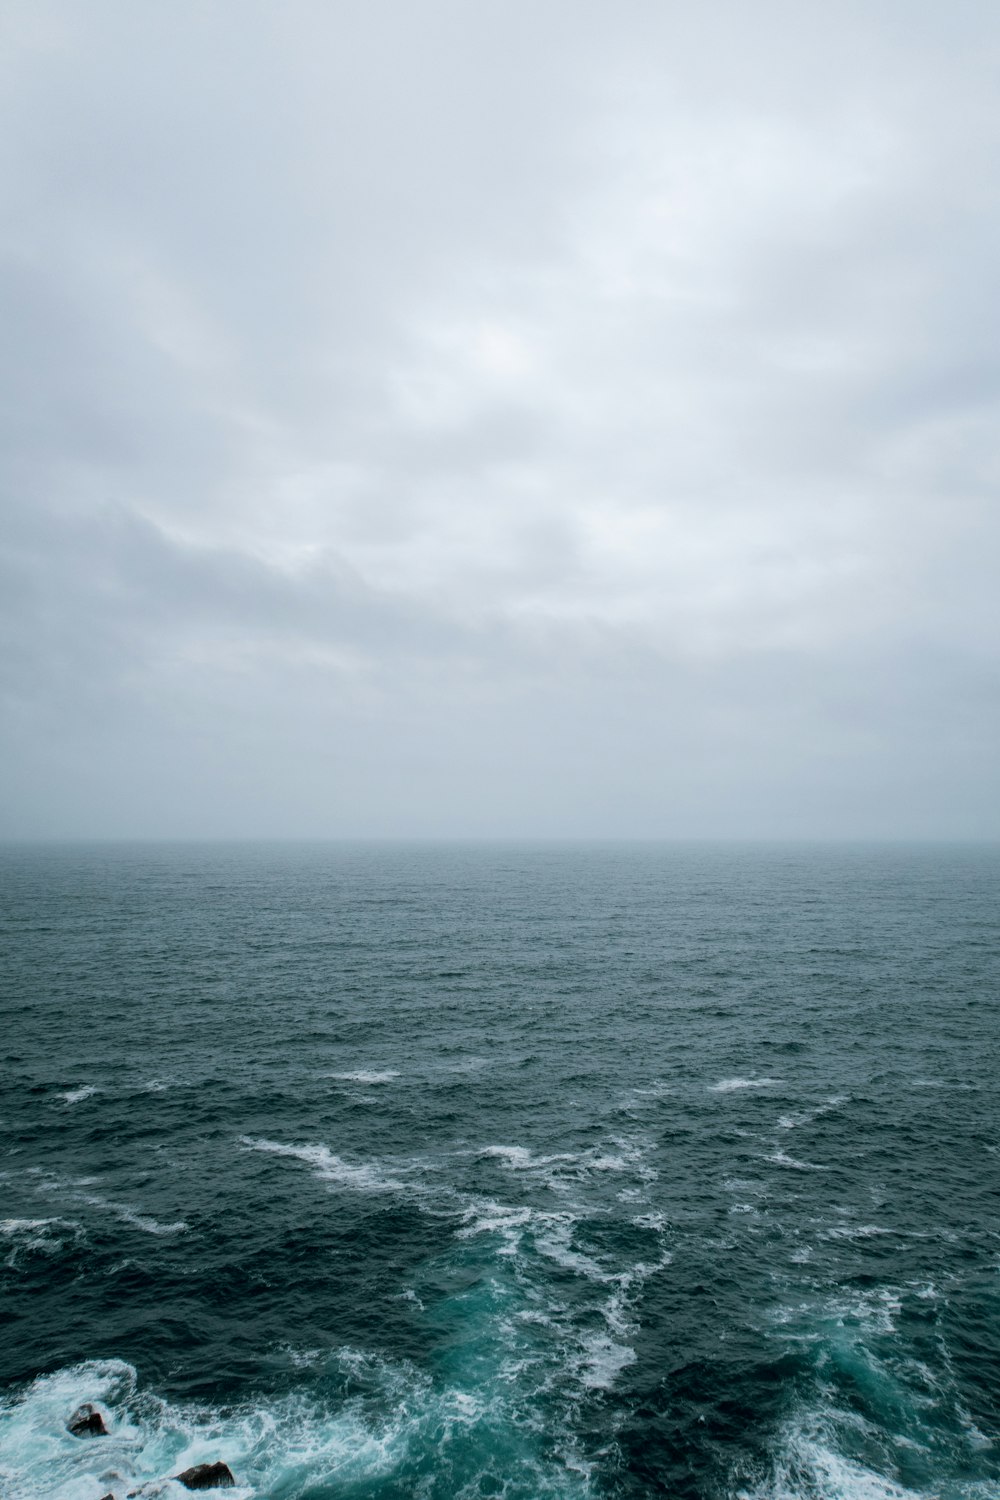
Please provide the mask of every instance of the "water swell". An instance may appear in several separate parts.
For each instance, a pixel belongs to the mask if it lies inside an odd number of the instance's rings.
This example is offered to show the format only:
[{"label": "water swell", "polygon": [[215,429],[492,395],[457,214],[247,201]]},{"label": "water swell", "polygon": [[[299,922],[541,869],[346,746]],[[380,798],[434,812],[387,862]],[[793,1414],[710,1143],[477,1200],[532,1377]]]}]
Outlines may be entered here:
[{"label": "water swell", "polygon": [[[232,1463],[243,1493],[265,1500],[593,1496],[595,1500],[914,1500],[992,1500],[1000,1491],[1000,1371],[996,1125],[998,942],[962,948],[969,915],[996,936],[997,864],[842,853],[509,851],[115,852],[1,866],[0,922],[20,1007],[10,1022],[0,1273],[12,1337],[1,1343],[0,1492],[20,1500],[97,1500],[217,1457]],[[104,1403],[113,1434],[90,1445],[66,1433],[67,1415],[82,1399]]]}]

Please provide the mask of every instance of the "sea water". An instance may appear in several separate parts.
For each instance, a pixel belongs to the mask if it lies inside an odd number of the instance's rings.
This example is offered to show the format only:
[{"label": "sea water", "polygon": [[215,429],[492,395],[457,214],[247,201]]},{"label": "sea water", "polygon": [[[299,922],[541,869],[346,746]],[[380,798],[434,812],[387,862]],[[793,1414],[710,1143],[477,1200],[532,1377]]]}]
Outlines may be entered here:
[{"label": "sea water", "polygon": [[[7,1500],[93,1500],[159,1484],[194,1462],[226,1460],[245,1497],[741,1497],[751,1500],[995,1497],[1000,1493],[1000,1164],[998,1054],[1000,852],[986,848],[563,846],[410,845],[9,847],[0,852],[3,1094],[0,1106],[0,1491]],[[109,1436],[75,1439],[65,1422],[80,1401],[99,1404]]]}]

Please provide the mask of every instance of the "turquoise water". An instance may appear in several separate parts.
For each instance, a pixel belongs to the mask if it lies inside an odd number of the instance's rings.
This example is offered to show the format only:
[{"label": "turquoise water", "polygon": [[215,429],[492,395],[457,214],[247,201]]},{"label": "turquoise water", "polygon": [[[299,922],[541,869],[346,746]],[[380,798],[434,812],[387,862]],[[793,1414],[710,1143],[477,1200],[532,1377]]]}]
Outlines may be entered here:
[{"label": "turquoise water", "polygon": [[[1000,1189],[997,1010],[1000,999],[1000,852],[985,848],[274,846],[21,847],[0,851],[4,1087],[0,1116],[0,1493],[12,1500],[119,1498],[201,1460],[226,1459],[247,1497],[459,1497],[982,1497],[1000,1496]],[[81,1400],[102,1405],[111,1435],[76,1440],[64,1423]]]}]

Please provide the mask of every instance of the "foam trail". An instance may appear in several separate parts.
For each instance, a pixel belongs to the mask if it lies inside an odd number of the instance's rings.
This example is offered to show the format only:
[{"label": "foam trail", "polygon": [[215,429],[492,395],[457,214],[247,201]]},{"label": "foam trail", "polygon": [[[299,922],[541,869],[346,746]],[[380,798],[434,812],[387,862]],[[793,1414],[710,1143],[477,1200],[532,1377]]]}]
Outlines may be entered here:
[{"label": "foam trail", "polygon": [[86,1203],[91,1206],[105,1209],[115,1216],[119,1221],[143,1232],[155,1235],[164,1235],[180,1233],[188,1228],[186,1221],[176,1221],[169,1223],[163,1223],[128,1204],[117,1203],[96,1195],[77,1193],[75,1197],[77,1201]]},{"label": "foam trail", "polygon": [[344,1161],[322,1144],[288,1145],[264,1139],[242,1136],[239,1141],[248,1149],[303,1161],[314,1168],[316,1175],[322,1180],[360,1192],[385,1192],[402,1190],[405,1186],[401,1181],[383,1176],[372,1163],[353,1165]]}]

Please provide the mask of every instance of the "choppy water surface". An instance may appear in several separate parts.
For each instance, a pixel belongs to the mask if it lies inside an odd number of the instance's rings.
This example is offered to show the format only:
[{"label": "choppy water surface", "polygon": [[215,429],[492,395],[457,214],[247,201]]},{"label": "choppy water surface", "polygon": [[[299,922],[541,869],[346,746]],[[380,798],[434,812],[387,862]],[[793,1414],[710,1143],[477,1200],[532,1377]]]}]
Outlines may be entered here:
[{"label": "choppy water surface", "polygon": [[[227,1459],[245,1496],[292,1497],[791,1497],[994,1497],[1000,1494],[1000,1172],[997,1094],[1000,854],[992,850],[607,847],[147,847],[0,851],[4,1077],[0,1171],[0,1493],[13,1500],[115,1496],[205,1459]],[[83,1441],[66,1433],[66,1417],[84,1399],[103,1405],[112,1435]]]}]

